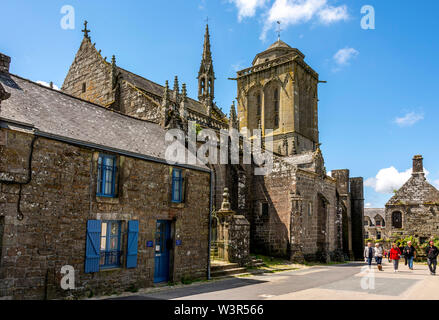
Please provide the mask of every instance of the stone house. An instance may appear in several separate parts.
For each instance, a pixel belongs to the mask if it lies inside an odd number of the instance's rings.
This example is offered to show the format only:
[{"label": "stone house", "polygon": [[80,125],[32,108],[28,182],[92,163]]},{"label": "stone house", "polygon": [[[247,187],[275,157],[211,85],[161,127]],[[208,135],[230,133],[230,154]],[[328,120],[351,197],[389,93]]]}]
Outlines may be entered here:
[{"label": "stone house", "polygon": [[364,238],[366,239],[379,240],[384,239],[386,231],[385,212],[385,208],[364,208]]},{"label": "stone house", "polygon": [[[30,81],[9,73],[10,58],[0,53],[0,296],[4,298],[25,299],[37,299],[106,294],[150,286],[157,282],[178,281],[184,278],[206,278],[208,274],[209,254],[209,223],[211,200],[211,170],[202,165],[168,164],[165,159],[165,129],[157,123],[138,119]],[[74,267],[75,290],[63,290],[60,286],[63,266]]]},{"label": "stone house", "polygon": [[439,191],[426,180],[423,165],[423,159],[421,155],[415,155],[413,159],[413,166],[412,175],[409,179],[400,189],[396,191],[394,196],[385,204],[385,210],[386,236],[390,238],[403,238],[409,236],[413,236],[422,244],[426,242],[432,237],[439,237]]}]

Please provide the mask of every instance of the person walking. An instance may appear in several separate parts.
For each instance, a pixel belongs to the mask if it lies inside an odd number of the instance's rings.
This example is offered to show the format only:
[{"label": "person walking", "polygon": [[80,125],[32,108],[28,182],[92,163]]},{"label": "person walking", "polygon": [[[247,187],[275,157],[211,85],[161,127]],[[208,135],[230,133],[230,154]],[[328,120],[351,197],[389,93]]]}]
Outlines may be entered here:
[{"label": "person walking", "polygon": [[426,248],[427,261],[429,269],[430,269],[431,275],[435,275],[436,271],[437,261],[437,257],[439,253],[438,247],[434,246],[434,241],[430,241],[428,246]]},{"label": "person walking", "polygon": [[374,254],[377,265],[379,271],[383,271],[382,266],[382,262],[384,250],[382,246],[378,243],[376,243],[375,246],[374,250]]},{"label": "person walking", "polygon": [[415,257],[416,259],[416,250],[413,245],[412,247],[412,242],[408,240],[407,245],[404,249],[403,253],[406,260],[408,264],[409,269],[412,270],[413,270],[413,262]]},{"label": "person walking", "polygon": [[369,268],[371,268],[372,260],[374,256],[374,249],[371,242],[368,242],[367,244],[367,248],[366,246],[364,252],[364,257],[366,261],[368,264]]},{"label": "person walking", "polygon": [[399,260],[401,255],[401,251],[398,247],[396,243],[394,243],[393,242],[392,247],[389,252],[389,260],[392,260],[393,262],[394,272],[398,272],[398,268]]}]

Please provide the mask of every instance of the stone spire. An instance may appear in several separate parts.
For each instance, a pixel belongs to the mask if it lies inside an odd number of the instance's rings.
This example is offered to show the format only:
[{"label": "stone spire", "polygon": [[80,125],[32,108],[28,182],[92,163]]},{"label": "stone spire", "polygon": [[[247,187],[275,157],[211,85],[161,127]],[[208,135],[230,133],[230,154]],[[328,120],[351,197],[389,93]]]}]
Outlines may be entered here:
[{"label": "stone spire", "polygon": [[235,101],[233,101],[233,102],[230,109],[229,122],[229,129],[238,129],[238,124],[236,111],[235,106]]},{"label": "stone spire", "polygon": [[204,40],[203,50],[201,63],[198,75],[198,97],[199,101],[203,102],[207,106],[212,105],[214,98],[214,84],[215,76],[214,74],[212,57],[210,45],[210,38],[208,25],[206,23],[206,29],[205,33]]},{"label": "stone spire", "polygon": [[187,130],[188,115],[187,98],[187,92],[186,85],[184,82],[182,85],[182,91],[180,97],[180,99],[179,112],[183,127],[184,130]]},{"label": "stone spire", "polygon": [[163,94],[162,103],[162,107],[161,111],[162,115],[162,123],[161,123],[164,128],[169,128],[172,116],[172,111],[171,104],[169,98],[169,84],[167,79],[166,81]]},{"label": "stone spire", "polygon": [[115,55],[112,56],[111,69],[112,84],[112,88],[113,90],[116,86],[117,82],[117,72],[116,59]]},{"label": "stone spire", "polygon": [[187,99],[187,92],[186,83],[183,83],[182,86],[182,91],[181,93],[182,97],[182,101],[188,100]]},{"label": "stone spire", "polygon": [[180,92],[179,85],[178,76],[175,76],[174,81],[173,94],[173,98],[177,105],[178,103],[179,105],[180,94],[179,90]]},{"label": "stone spire", "polygon": [[203,54],[202,56],[204,61],[212,61],[211,50],[210,44],[210,40],[209,29],[208,24],[206,24],[206,28],[205,32],[203,50]]},{"label": "stone spire", "polygon": [[169,84],[168,80],[166,80],[164,90],[162,104],[162,106],[168,105],[169,103]]}]

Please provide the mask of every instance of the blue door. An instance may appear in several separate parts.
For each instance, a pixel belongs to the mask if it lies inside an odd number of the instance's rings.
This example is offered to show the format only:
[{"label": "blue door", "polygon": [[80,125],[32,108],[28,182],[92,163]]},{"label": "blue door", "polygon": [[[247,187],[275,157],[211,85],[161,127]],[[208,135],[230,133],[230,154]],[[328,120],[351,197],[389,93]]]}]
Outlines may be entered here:
[{"label": "blue door", "polygon": [[156,225],[155,242],[155,248],[154,246],[155,254],[155,259],[154,282],[156,283],[165,282],[169,280],[169,252],[171,248],[171,242],[170,221],[164,220],[158,220]]}]

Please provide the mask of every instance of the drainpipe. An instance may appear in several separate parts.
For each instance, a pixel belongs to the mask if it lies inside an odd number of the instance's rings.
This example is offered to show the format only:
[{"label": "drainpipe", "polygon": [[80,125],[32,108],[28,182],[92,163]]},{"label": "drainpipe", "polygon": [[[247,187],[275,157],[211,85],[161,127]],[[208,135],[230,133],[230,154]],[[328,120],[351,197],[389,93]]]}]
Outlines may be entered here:
[{"label": "drainpipe", "polygon": [[213,172],[211,169],[210,174],[210,193],[209,214],[208,241],[208,258],[207,275],[207,279],[211,281],[211,234],[212,230],[211,229],[212,219],[213,199]]}]

